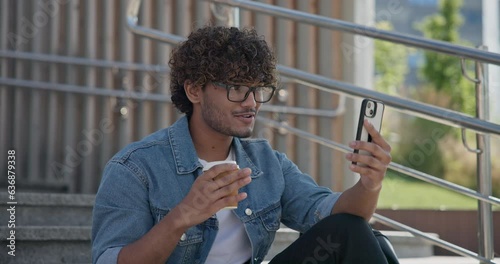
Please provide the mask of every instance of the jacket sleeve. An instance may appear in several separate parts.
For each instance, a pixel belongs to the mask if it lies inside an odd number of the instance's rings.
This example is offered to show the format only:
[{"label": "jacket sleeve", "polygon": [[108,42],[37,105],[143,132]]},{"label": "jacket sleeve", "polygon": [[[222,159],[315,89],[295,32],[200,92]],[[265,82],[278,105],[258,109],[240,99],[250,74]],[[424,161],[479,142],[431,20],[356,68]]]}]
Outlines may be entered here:
[{"label": "jacket sleeve", "polygon": [[93,212],[92,235],[92,263],[116,263],[118,255],[122,247],[131,243],[139,239],[151,229],[154,224],[154,220],[149,206],[148,189],[148,183],[147,178],[135,164],[129,161],[126,162],[113,160],[106,165],[101,183],[97,193]]},{"label": "jacket sleeve", "polygon": [[330,189],[326,187],[318,186],[312,177],[300,171],[296,164],[289,160],[285,154],[277,152],[277,156],[281,163],[285,186],[281,201],[283,211],[282,216],[282,222],[289,227],[304,233],[316,223],[325,217],[331,214],[332,209],[335,203],[341,194],[340,192],[334,192]]}]

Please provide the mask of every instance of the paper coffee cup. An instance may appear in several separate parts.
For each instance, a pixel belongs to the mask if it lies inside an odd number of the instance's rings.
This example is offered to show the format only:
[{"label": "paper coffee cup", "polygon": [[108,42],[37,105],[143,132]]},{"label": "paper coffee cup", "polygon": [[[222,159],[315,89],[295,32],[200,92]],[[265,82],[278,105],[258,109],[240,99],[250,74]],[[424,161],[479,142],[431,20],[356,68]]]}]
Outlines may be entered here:
[{"label": "paper coffee cup", "polygon": [[[203,171],[206,171],[210,169],[214,166],[221,164],[237,164],[236,161],[218,161],[214,162],[209,162],[203,169]],[[214,180],[216,180],[224,177],[233,172],[234,171],[228,171],[221,173],[214,178]],[[236,202],[235,204],[231,204],[223,208],[224,209],[236,209],[238,205]],[[229,195],[238,195],[238,190],[235,190],[234,192]],[[237,171],[239,168],[238,166],[238,168]]]}]

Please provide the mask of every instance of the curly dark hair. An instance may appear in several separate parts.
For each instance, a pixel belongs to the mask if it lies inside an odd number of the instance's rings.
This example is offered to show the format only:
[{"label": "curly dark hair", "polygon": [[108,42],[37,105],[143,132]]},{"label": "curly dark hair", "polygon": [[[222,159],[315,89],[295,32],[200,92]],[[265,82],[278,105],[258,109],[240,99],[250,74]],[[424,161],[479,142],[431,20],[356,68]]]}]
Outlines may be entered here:
[{"label": "curly dark hair", "polygon": [[264,39],[253,29],[239,29],[235,27],[206,26],[191,33],[186,40],[173,49],[169,62],[171,73],[170,87],[171,93],[171,99],[175,107],[181,112],[189,116],[193,113],[193,106],[186,96],[184,88],[184,81],[189,80],[195,85],[199,85],[204,88],[207,83],[215,81],[225,83],[257,83],[276,86],[277,80],[276,59],[274,54]]}]

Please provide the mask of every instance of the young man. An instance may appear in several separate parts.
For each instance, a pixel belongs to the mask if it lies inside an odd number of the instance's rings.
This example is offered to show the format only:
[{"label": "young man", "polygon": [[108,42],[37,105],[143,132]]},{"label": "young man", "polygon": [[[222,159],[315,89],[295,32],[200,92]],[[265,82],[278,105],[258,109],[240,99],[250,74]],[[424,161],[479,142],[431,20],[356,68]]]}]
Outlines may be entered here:
[{"label": "young man", "polygon": [[[93,263],[261,263],[267,253],[281,222],[303,234],[297,241],[273,259],[270,263],[387,263],[383,254],[367,222],[374,212],[386,169],[391,159],[389,145],[369,123],[364,124],[373,138],[373,143],[351,142],[351,148],[369,151],[373,156],[347,154],[347,160],[368,164],[364,167],[351,165],[351,170],[362,175],[356,185],[342,193],[334,193],[330,189],[318,186],[311,177],[303,173],[282,153],[273,150],[265,140],[255,139],[243,140],[252,134],[256,115],[261,105],[272,98],[277,82],[276,58],[264,39],[253,30],[221,27],[205,27],[195,31],[173,51],[170,61],[172,102],[185,116],[172,125],[126,147],[112,158],[106,167],[96,198],[93,222]],[[203,172],[213,161],[234,160],[237,164],[221,164]],[[235,210],[222,209],[235,202],[239,204]],[[231,172],[221,179],[213,179],[222,172]],[[238,189],[238,195],[230,195]]]}]

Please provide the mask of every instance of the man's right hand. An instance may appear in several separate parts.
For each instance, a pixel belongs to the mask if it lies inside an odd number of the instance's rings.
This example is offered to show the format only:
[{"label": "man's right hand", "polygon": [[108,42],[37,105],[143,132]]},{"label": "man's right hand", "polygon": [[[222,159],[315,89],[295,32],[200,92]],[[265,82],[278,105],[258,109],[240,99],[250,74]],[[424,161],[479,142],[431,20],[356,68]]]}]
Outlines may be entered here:
[{"label": "man's right hand", "polygon": [[[206,171],[195,180],[187,196],[174,208],[181,217],[178,217],[179,225],[188,228],[198,224],[204,221],[226,206],[236,203],[246,198],[247,194],[244,192],[234,195],[230,194],[251,182],[251,170],[247,168],[239,170],[236,164],[220,164]],[[218,179],[214,180],[217,175],[229,172],[229,174]]]}]

